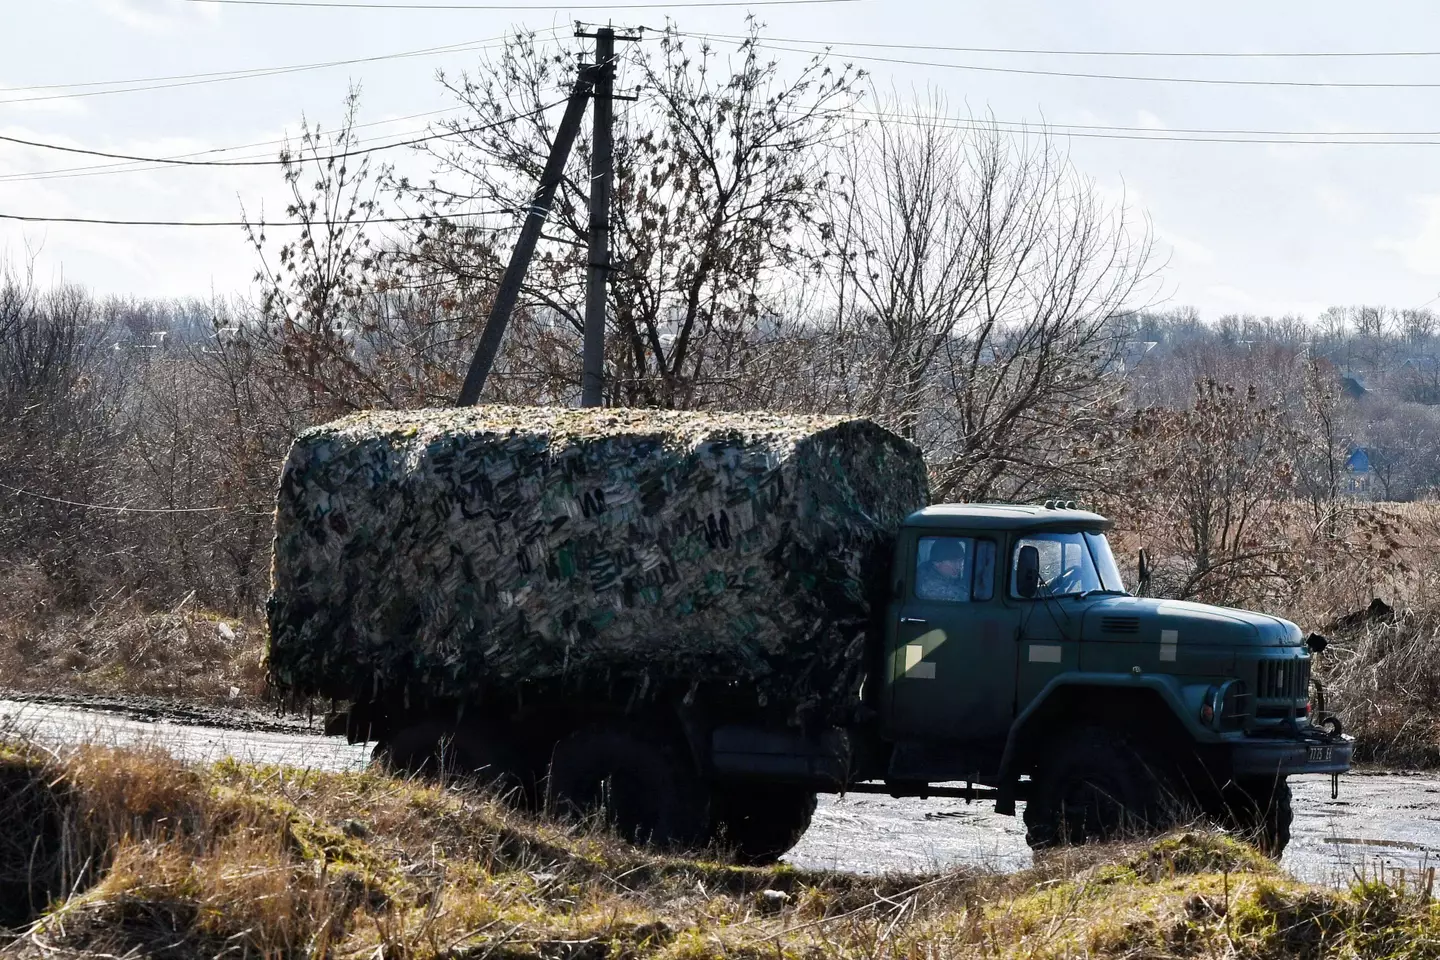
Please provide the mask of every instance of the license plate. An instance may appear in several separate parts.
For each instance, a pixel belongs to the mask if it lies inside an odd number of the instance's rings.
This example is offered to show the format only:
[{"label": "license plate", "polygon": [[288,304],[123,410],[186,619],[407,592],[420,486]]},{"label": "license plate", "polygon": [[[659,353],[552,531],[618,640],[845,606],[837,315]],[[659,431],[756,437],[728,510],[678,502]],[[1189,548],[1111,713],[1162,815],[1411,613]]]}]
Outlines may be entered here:
[{"label": "license plate", "polygon": [[1333,747],[1329,746],[1308,746],[1308,761],[1315,762],[1320,762],[1331,761],[1333,754]]}]

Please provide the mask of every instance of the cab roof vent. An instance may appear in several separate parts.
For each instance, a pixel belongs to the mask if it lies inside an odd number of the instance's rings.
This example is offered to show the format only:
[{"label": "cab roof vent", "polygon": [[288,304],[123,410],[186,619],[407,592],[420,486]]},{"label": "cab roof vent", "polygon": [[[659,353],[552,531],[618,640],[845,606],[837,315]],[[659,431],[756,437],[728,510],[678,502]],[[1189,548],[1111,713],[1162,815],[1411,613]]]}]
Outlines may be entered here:
[{"label": "cab roof vent", "polygon": [[1100,624],[1102,632],[1116,634],[1138,634],[1140,622],[1138,617],[1132,616],[1106,616],[1101,618]]}]

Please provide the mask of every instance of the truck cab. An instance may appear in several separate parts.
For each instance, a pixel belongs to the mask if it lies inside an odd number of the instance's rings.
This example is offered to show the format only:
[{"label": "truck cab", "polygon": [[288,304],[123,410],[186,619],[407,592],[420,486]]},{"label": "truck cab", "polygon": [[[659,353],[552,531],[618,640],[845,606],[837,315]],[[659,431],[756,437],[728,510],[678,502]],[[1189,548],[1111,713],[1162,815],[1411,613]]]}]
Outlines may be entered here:
[{"label": "truck cab", "polygon": [[1036,847],[1112,833],[1133,822],[1162,819],[1164,806],[1192,808],[1169,813],[1219,813],[1258,831],[1263,845],[1277,853],[1289,836],[1289,777],[1298,774],[1337,774],[1348,769],[1354,746],[1334,718],[1311,715],[1311,651],[1298,626],[1277,617],[1203,604],[1136,597],[1128,592],[1105,535],[1111,523],[1098,514],[1051,503],[1043,506],[973,504],[932,506],[910,515],[897,538],[876,708],[881,739],[892,745],[883,779],[897,789],[922,792],[925,784],[960,781],[993,786],[998,810],[1011,813],[1024,794],[1028,837]]}]

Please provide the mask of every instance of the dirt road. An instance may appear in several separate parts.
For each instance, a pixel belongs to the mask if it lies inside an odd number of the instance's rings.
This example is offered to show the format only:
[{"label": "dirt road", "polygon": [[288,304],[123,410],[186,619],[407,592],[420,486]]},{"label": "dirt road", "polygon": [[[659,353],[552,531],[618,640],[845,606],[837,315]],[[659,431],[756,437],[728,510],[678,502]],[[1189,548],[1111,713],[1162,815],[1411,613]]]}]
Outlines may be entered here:
[{"label": "dirt road", "polygon": [[[997,816],[983,805],[947,800],[897,800],[875,796],[823,797],[811,831],[787,859],[798,865],[865,872],[933,870],[962,864],[1008,870],[1028,866],[1031,861],[1019,819]],[[1331,800],[1329,778],[1294,780],[1297,817],[1292,842],[1283,865],[1303,879],[1326,883],[1344,882],[1359,872],[1402,867],[1410,871],[1440,864],[1440,777],[1430,775],[1356,774],[1342,778],[1340,798]],[[266,722],[249,717],[243,729],[195,722],[196,715],[117,704],[106,711],[63,704],[0,700],[0,731],[20,732],[50,746],[89,742],[121,746],[145,745],[163,748],[188,761],[203,762],[226,758],[329,770],[357,769],[368,762],[368,749],[309,731],[295,721]]]}]

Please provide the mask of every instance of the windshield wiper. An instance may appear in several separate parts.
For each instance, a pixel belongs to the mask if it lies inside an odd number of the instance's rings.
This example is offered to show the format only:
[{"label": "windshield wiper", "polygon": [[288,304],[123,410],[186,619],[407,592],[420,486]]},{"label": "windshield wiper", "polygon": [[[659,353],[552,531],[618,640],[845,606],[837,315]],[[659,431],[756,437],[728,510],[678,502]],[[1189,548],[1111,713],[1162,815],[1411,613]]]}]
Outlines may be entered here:
[{"label": "windshield wiper", "polygon": [[1075,599],[1079,600],[1092,595],[1129,595],[1128,591],[1105,588],[1098,588],[1082,591],[1077,594],[1071,594]]}]

